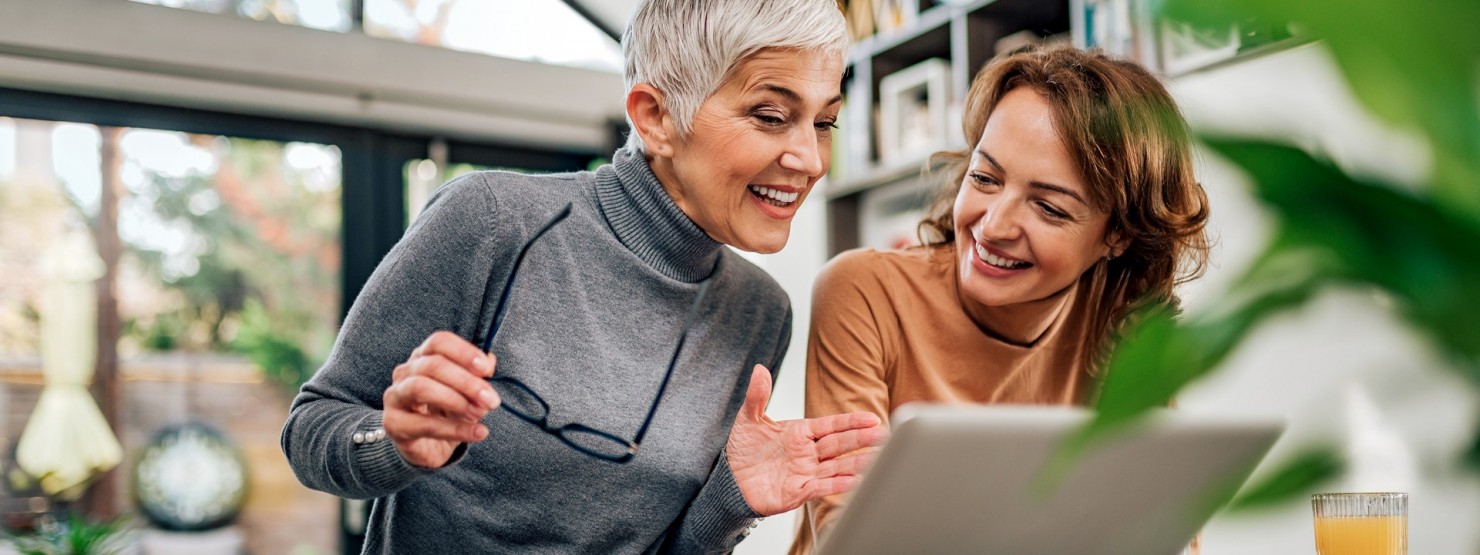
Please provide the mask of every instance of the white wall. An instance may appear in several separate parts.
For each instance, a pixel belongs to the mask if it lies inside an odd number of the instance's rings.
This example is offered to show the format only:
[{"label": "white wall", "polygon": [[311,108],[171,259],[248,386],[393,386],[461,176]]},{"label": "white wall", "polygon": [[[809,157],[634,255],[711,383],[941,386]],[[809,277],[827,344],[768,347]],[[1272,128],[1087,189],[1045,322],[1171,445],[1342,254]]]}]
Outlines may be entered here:
[{"label": "white wall", "polygon": [[[1455,466],[1459,454],[1476,432],[1477,388],[1458,379],[1421,336],[1391,314],[1390,303],[1368,291],[1346,290],[1327,293],[1302,310],[1278,317],[1259,328],[1215,375],[1186,389],[1179,401],[1186,409],[1282,415],[1290,427],[1259,472],[1265,472],[1303,446],[1317,441],[1338,446],[1355,456],[1352,471],[1339,482],[1320,488],[1326,491],[1406,491],[1410,493],[1410,552],[1428,555],[1476,555],[1480,539],[1480,476],[1462,474]],[[1350,170],[1410,184],[1419,182],[1429,169],[1426,147],[1411,135],[1379,126],[1359,107],[1326,52],[1317,44],[1178,79],[1171,87],[1196,129],[1283,138],[1328,154]],[[1210,195],[1213,212],[1211,229],[1218,242],[1208,276],[1185,290],[1190,310],[1205,308],[1248,265],[1270,235],[1269,223],[1247,191],[1245,177],[1223,161],[1204,153],[1199,160],[1199,174]],[[1219,515],[1205,530],[1205,555],[1315,553],[1309,502],[1302,499],[1264,513]]]},{"label": "white wall", "polygon": [[[802,418],[804,413],[805,350],[810,319],[811,292],[813,279],[827,259],[826,204],[822,194],[827,184],[819,182],[813,194],[803,204],[794,220],[788,245],[779,253],[771,255],[747,255],[773,276],[789,294],[794,313],[792,340],[766,414],[776,420]],[[794,534],[797,511],[766,518],[736,550],[737,555],[785,554]]]}]

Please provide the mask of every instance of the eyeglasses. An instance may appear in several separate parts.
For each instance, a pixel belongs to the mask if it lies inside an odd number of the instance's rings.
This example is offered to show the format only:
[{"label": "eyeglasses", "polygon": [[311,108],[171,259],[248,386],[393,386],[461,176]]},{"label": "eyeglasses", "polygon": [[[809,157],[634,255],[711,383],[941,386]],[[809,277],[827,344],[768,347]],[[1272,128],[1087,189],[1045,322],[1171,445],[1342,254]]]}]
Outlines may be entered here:
[{"label": "eyeglasses", "polygon": [[[618,463],[626,463],[634,458],[656,412],[657,406],[673,374],[678,357],[686,340],[687,335],[710,285],[710,280],[706,279],[699,284],[699,290],[690,309],[667,369],[644,421],[633,439],[628,440],[612,433],[576,423],[555,427],[548,422],[549,404],[526,384],[516,378],[496,374],[489,383],[505,385],[501,392],[501,406],[515,416],[539,427],[578,451],[594,457]],[[487,336],[482,345],[483,352],[491,352],[493,341],[501,325],[516,276],[524,258],[535,241],[570,214],[571,207],[568,203],[546,223],[532,234],[520,249],[506,283]]]}]

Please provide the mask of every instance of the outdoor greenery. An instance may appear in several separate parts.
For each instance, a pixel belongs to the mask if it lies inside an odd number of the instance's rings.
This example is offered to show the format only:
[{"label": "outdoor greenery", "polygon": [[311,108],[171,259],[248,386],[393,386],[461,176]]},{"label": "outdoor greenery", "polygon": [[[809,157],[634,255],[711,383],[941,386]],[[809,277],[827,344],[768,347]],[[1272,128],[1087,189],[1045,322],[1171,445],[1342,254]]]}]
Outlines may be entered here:
[{"label": "outdoor greenery", "polygon": [[[1432,152],[1432,169],[1424,187],[1414,188],[1348,174],[1331,162],[1275,139],[1259,140],[1203,137],[1211,151],[1233,162],[1251,176],[1253,191],[1275,223],[1273,238],[1216,309],[1181,320],[1165,309],[1147,311],[1112,357],[1098,402],[1098,417],[1080,438],[1088,442],[1171,400],[1183,386],[1214,371],[1254,328],[1275,314],[1293,309],[1334,286],[1368,288],[1392,299],[1395,312],[1429,339],[1450,360],[1447,366],[1480,391],[1480,45],[1470,28],[1480,17],[1480,2],[1443,0],[1388,2],[1383,0],[1167,0],[1157,6],[1165,16],[1212,27],[1238,21],[1287,21],[1323,41],[1361,104],[1390,125],[1422,135]],[[1257,506],[1287,499],[1341,473],[1342,461],[1333,450],[1315,447],[1243,494],[1244,505]],[[1480,472],[1480,436],[1464,455],[1469,467]]]},{"label": "outdoor greenery", "polygon": [[144,348],[158,351],[229,352],[244,354],[270,378],[292,392],[307,379],[333,339],[338,301],[339,250],[338,243],[338,188],[311,188],[283,162],[285,147],[278,142],[196,137],[196,142],[216,156],[216,173],[175,175],[146,170],[143,184],[131,192],[135,201],[147,205],[162,226],[184,231],[189,247],[183,251],[125,242],[128,252],[178,300],[171,308],[127,322],[126,328]]},{"label": "outdoor greenery", "polygon": [[129,518],[123,517],[107,522],[93,522],[73,513],[65,523],[51,522],[34,533],[8,538],[13,547],[22,555],[114,555],[132,552]]}]

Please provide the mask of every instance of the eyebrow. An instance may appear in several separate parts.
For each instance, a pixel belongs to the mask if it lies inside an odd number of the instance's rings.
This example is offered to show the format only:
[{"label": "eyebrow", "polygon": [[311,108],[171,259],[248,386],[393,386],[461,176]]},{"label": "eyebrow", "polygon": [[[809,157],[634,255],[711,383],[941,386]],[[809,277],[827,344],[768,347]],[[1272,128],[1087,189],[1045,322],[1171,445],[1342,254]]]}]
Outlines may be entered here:
[{"label": "eyebrow", "polygon": [[[805,102],[799,94],[792,90],[778,85],[770,84],[761,84],[760,89],[767,91],[772,92],[781,96],[794,103],[801,104]],[[823,104],[827,107],[841,102],[844,99],[840,93]]]},{"label": "eyebrow", "polygon": [[[1087,206],[1090,204],[1077,192],[1067,187],[1051,183],[1039,181],[1029,181],[1030,187],[1059,193],[1070,197]],[[999,172],[1006,173],[1004,168],[988,153],[984,150],[979,148],[974,151],[989,163]]]}]

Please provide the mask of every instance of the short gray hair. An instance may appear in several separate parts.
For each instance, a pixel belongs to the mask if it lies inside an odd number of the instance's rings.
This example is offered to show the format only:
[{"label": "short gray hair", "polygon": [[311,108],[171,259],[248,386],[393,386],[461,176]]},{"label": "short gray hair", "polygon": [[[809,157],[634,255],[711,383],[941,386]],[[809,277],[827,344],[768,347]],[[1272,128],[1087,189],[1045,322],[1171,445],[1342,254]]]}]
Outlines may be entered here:
[{"label": "short gray hair", "polygon": [[[739,61],[760,50],[770,48],[835,51],[841,56],[850,41],[843,16],[835,0],[640,0],[622,37],[622,46],[625,59],[625,90],[628,94],[636,83],[647,83],[662,92],[664,105],[674,119],[678,132],[687,136],[700,105],[721,85]],[[635,128],[629,135],[627,145],[639,153],[646,149]]]}]

